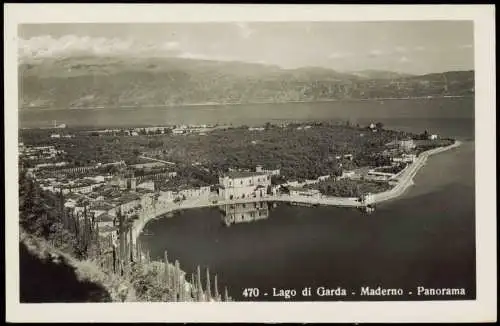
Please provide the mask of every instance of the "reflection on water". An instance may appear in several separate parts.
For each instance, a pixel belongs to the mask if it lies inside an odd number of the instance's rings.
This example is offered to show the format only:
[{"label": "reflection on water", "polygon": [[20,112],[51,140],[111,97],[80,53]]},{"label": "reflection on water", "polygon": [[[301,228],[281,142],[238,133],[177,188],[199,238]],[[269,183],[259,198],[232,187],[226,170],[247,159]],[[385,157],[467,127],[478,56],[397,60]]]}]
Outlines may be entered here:
[{"label": "reflection on water", "polygon": [[224,205],[219,207],[222,214],[222,221],[227,227],[233,224],[242,223],[246,223],[269,218],[269,204],[266,202],[253,202],[255,203],[238,204]]}]

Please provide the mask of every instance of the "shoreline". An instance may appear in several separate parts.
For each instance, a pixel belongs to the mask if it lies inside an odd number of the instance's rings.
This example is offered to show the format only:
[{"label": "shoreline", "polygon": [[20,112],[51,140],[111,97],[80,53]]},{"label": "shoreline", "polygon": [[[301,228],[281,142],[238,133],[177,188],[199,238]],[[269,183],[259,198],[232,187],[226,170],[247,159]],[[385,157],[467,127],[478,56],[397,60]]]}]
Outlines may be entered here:
[{"label": "shoreline", "polygon": [[457,147],[461,146],[463,142],[456,139],[453,144],[443,147],[434,148],[427,151],[423,152],[417,157],[416,161],[409,165],[401,174],[398,178],[398,182],[396,186],[389,190],[381,193],[373,194],[373,199],[372,203],[376,204],[378,203],[387,201],[399,197],[405,193],[407,189],[411,187],[414,183],[413,179],[421,168],[425,166],[428,158],[433,155],[444,152]]},{"label": "shoreline", "polygon": [[170,203],[160,204],[158,208],[154,208],[143,211],[137,220],[134,220],[132,227],[132,238],[136,241],[146,225],[150,221],[161,217],[166,214],[182,210],[199,208],[216,207],[226,205],[256,202],[279,202],[298,203],[329,206],[362,208],[369,204],[373,205],[395,199],[403,195],[414,183],[413,179],[418,172],[425,164],[428,158],[433,155],[461,146],[462,141],[456,140],[453,144],[443,147],[436,148],[423,152],[417,157],[416,161],[409,165],[399,176],[397,185],[387,191],[379,193],[373,194],[371,202],[363,203],[359,202],[357,198],[322,196],[315,198],[300,196],[283,195],[275,196],[268,196],[252,199],[244,199],[228,201],[212,200],[208,198],[204,198],[188,199],[179,203]]},{"label": "shoreline", "polygon": [[160,109],[169,108],[188,108],[209,107],[218,106],[222,107],[252,105],[277,104],[309,103],[329,103],[336,102],[340,103],[345,102],[367,102],[371,101],[375,102],[379,101],[404,100],[431,100],[438,99],[461,98],[473,98],[475,95],[443,95],[439,96],[423,96],[394,98],[369,98],[365,99],[361,98],[355,99],[333,99],[311,100],[285,101],[272,101],[250,102],[220,103],[188,103],[182,104],[134,105],[100,106],[78,107],[56,108],[30,107],[20,107],[18,111],[54,111],[77,110],[114,110],[129,109],[154,108]]}]

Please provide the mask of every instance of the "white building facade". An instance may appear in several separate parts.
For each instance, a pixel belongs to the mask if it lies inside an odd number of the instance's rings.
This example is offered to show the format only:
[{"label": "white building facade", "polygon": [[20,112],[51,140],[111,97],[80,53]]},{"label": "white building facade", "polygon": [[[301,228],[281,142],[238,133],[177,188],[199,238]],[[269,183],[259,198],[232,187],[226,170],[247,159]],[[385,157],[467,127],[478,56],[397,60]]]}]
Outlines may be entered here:
[{"label": "white building facade", "polygon": [[230,172],[224,176],[219,178],[219,183],[220,187],[219,192],[219,197],[226,200],[250,198],[257,198],[266,196],[267,190],[271,185],[271,176],[263,172],[242,172],[236,171],[234,172]]}]

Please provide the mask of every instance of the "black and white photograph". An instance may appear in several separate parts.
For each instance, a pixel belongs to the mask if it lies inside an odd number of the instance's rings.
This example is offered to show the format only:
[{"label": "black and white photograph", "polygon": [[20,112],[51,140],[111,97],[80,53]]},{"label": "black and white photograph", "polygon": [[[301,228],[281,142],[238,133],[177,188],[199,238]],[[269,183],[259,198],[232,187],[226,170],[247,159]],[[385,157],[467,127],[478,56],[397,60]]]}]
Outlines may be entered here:
[{"label": "black and white photograph", "polygon": [[[478,249],[494,251],[494,242],[487,249],[477,241],[493,236],[496,216],[495,165],[495,128],[494,84],[488,94],[481,86],[495,70],[489,66],[479,75],[478,57],[495,58],[480,52],[475,44],[481,43],[474,18],[424,19],[365,19],[352,8],[352,19],[294,19],[247,19],[242,14],[219,20],[171,20],[87,21],[83,18],[58,21],[20,21],[13,26],[12,43],[14,76],[7,81],[17,87],[4,95],[15,103],[4,108],[13,121],[11,154],[13,167],[6,171],[6,192],[10,192],[11,225],[5,231],[19,236],[5,248],[15,248],[17,305],[52,304],[87,303],[126,304],[202,303],[210,308],[241,303],[286,303],[289,310],[299,303],[327,304],[404,303],[413,304],[476,304],[480,300],[478,256],[495,286],[483,296],[496,301],[496,263]],[[476,321],[496,321],[495,310],[478,314]],[[480,184],[479,160],[488,160],[481,179],[493,185]],[[493,7],[481,6],[494,18]],[[456,320],[465,319],[455,307]],[[478,231],[491,232],[481,239]]]}]

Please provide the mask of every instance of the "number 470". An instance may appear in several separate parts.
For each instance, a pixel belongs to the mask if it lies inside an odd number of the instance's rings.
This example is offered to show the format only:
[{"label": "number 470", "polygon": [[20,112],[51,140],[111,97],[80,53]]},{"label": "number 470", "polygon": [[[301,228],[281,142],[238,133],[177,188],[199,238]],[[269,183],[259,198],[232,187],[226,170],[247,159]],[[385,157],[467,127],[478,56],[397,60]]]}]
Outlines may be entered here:
[{"label": "number 470", "polygon": [[246,297],[258,297],[259,295],[259,289],[257,288],[245,288],[243,291],[243,296]]}]

